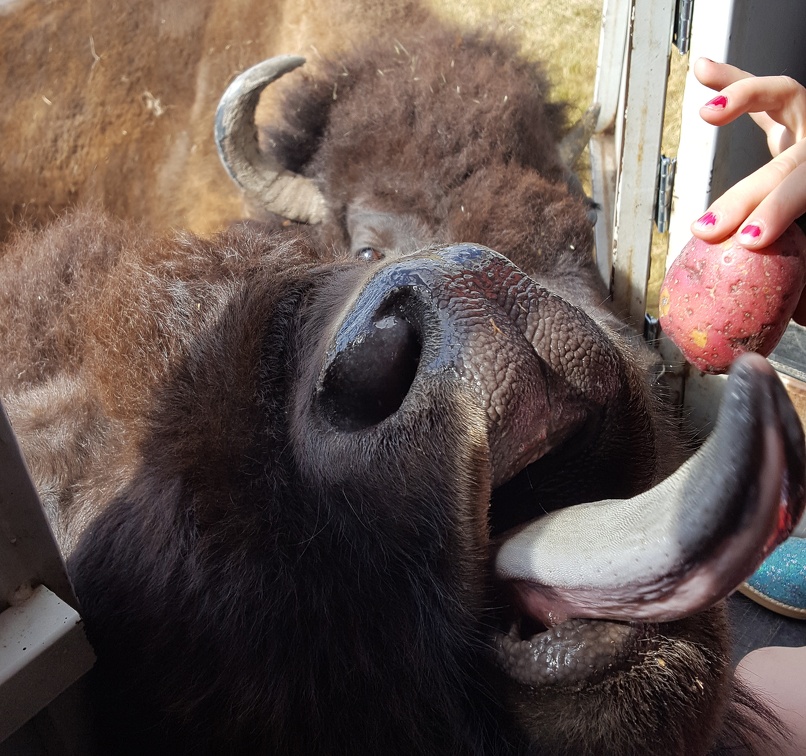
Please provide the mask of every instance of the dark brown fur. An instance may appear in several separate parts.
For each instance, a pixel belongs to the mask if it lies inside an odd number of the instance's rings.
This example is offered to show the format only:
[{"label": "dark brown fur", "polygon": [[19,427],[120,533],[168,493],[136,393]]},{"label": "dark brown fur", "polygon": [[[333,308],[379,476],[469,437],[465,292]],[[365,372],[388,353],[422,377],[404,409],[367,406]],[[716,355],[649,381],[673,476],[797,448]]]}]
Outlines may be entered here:
[{"label": "dark brown fur", "polygon": [[[325,443],[305,418],[327,332],[368,274],[386,263],[355,260],[347,222],[356,208],[404,233],[403,250],[435,242],[470,240],[504,251],[528,273],[589,313],[618,356],[620,425],[602,433],[603,459],[570,451],[551,472],[553,486],[569,499],[641,489],[669,472],[672,431],[662,414],[647,355],[606,307],[592,261],[585,200],[572,194],[551,146],[558,138],[559,110],[545,104],[543,75],[491,42],[421,31],[400,50],[369,47],[366,62],[351,59],[336,103],[328,74],[299,91],[291,136],[275,135],[288,159],[299,149],[298,167],[322,181],[335,221],[316,230],[246,223],[207,241],[187,234],[164,240],[91,211],[65,217],[43,234],[22,235],[0,256],[0,388],[64,550],[99,661],[95,673],[105,727],[100,752],[246,754],[694,754],[748,748],[768,726],[731,682],[722,608],[661,628],[661,638],[642,647],[634,663],[591,684],[534,690],[513,685],[492,663],[489,643],[501,604],[487,566],[490,466],[483,412],[450,381],[433,389],[432,401],[388,435],[381,427],[343,439],[346,452],[336,465],[311,452]],[[377,54],[393,60],[378,73]]]},{"label": "dark brown fur", "polygon": [[579,276],[587,290],[603,291],[590,261],[592,237],[584,197],[568,191],[569,170],[559,160],[556,147],[565,129],[564,105],[550,102],[548,82],[541,65],[523,59],[509,40],[484,33],[463,33],[429,19],[422,25],[378,40],[362,42],[358,51],[333,57],[291,90],[284,103],[286,125],[269,130],[265,140],[286,167],[316,178],[331,209],[331,218],[320,231],[325,241],[349,249],[351,245],[348,216],[356,207],[409,219],[414,226],[405,240],[417,247],[429,242],[474,241],[483,243],[527,268],[540,258],[542,271],[569,286]]}]

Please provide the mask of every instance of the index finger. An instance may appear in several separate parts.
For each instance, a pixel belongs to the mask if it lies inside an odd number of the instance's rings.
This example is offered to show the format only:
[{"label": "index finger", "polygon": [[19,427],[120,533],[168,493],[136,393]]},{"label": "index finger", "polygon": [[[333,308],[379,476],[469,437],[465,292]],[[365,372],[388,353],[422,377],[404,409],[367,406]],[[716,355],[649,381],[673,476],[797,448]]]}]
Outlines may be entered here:
[{"label": "index finger", "polygon": [[729,64],[721,63],[716,62],[707,58],[701,57],[694,63],[694,73],[696,77],[703,85],[715,90],[720,90],[739,80],[754,77],[750,73]]},{"label": "index finger", "polygon": [[806,89],[798,82],[787,76],[754,77],[735,67],[700,58],[695,65],[695,73],[702,82],[714,86],[725,85],[720,90],[720,96],[707,103],[700,111],[701,117],[712,125],[723,126],[746,112],[766,132],[771,151],[774,156],[806,136]]},{"label": "index finger", "polygon": [[[725,89],[737,82],[747,79],[757,78],[748,72],[726,63],[719,63],[707,58],[701,57],[694,63],[694,74],[701,84],[717,91]],[[701,108],[700,113],[705,121],[714,125],[724,125],[748,111],[741,108],[737,108],[738,102],[730,102],[730,107],[722,110]],[[762,111],[750,114],[755,121],[767,134],[775,125],[775,121]]]}]

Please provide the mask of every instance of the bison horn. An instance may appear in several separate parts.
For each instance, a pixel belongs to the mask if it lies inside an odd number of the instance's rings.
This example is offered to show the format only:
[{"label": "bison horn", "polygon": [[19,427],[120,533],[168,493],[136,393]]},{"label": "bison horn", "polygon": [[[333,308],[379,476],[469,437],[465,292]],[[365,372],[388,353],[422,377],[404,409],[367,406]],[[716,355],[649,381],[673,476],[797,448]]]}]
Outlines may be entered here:
[{"label": "bison horn", "polygon": [[601,107],[598,103],[594,103],[586,111],[563,138],[558,148],[558,152],[563,165],[570,171],[572,170],[595,131]]},{"label": "bison horn", "polygon": [[271,155],[261,152],[258,143],[255,113],[260,94],[268,85],[305,62],[303,57],[286,55],[272,58],[257,64],[238,76],[229,86],[220,100],[215,119],[215,138],[222,163],[236,184],[243,189],[248,198],[258,201],[264,209],[292,220],[314,224],[322,222],[327,211],[323,196],[312,180],[283,168]]},{"label": "bison horn", "polygon": [[499,577],[511,581],[521,609],[547,623],[571,617],[657,621],[673,620],[705,609],[726,596],[754,570],[800,518],[804,503],[804,435],[784,388],[767,362],[757,354],[747,354],[736,361],[726,386],[715,430],[702,446],[676,473],[645,493],[630,499],[593,502],[551,512],[506,539],[498,552],[496,566]]}]

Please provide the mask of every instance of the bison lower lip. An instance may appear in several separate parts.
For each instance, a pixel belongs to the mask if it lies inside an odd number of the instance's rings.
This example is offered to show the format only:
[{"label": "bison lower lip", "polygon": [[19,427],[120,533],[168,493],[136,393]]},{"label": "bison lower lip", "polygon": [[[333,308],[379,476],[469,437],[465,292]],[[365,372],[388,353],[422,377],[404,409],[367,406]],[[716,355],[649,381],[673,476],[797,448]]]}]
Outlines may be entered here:
[{"label": "bison lower lip", "polygon": [[627,664],[635,652],[637,642],[646,632],[642,625],[618,623],[599,620],[583,620],[575,619],[560,623],[527,639],[522,639],[516,623],[508,633],[498,633],[495,639],[495,655],[497,663],[508,675],[521,684],[534,687],[549,685],[566,685],[593,682],[615,669]]}]

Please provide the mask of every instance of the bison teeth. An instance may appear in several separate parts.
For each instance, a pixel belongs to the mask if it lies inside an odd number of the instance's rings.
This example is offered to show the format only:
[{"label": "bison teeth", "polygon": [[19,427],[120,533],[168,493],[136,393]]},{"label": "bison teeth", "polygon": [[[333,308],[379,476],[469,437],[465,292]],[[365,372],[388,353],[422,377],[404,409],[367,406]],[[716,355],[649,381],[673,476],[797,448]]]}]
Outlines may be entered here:
[{"label": "bison teeth", "polygon": [[496,556],[497,577],[510,582],[522,611],[549,624],[572,617],[629,620],[664,621],[678,619],[708,608],[731,592],[783,540],[802,514],[804,503],[804,437],[800,423],[777,376],[767,362],[758,355],[748,354],[736,362],[727,383],[715,430],[701,448],[677,472],[647,492],[630,499],[593,502],[555,511],[529,524],[505,539]]}]

